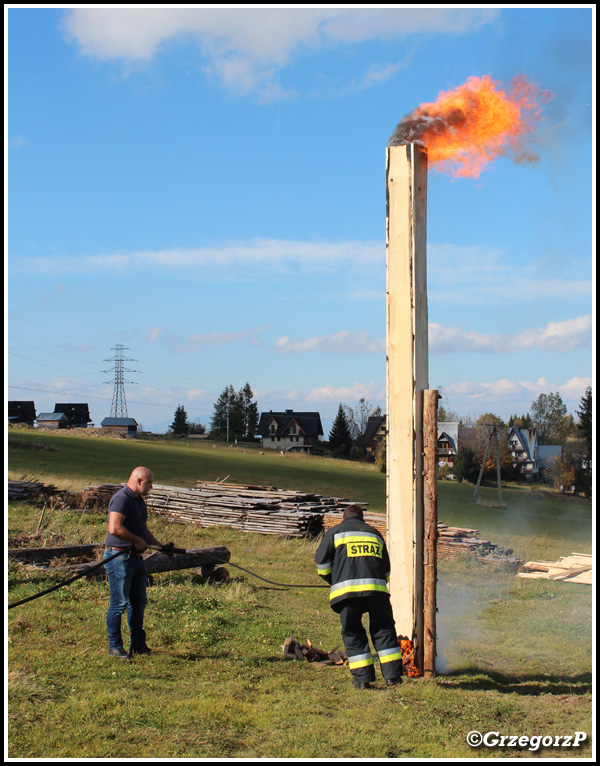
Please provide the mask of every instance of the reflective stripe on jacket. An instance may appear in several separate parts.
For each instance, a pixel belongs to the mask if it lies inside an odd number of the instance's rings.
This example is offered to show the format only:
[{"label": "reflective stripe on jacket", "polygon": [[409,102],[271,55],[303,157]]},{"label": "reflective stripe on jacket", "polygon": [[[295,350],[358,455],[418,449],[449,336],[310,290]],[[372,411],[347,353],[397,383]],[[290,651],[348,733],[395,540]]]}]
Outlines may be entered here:
[{"label": "reflective stripe on jacket", "polygon": [[327,531],[316,552],[315,559],[318,574],[330,584],[330,603],[332,607],[347,598],[375,595],[377,593],[389,595],[387,584],[390,571],[389,555],[382,535],[374,528],[356,516],[351,516]]}]

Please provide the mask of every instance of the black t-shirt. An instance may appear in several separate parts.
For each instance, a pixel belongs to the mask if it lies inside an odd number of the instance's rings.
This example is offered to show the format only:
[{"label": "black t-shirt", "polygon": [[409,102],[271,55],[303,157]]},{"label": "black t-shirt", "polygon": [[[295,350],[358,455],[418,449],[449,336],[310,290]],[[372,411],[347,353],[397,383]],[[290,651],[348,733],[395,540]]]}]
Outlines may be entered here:
[{"label": "black t-shirt", "polygon": [[[125,517],[123,524],[128,531],[142,538],[147,542],[148,538],[147,519],[147,509],[146,504],[142,497],[136,496],[128,486],[125,486],[114,494],[109,503],[108,512],[117,512]],[[108,532],[104,545],[120,547],[131,543],[122,539]]]}]

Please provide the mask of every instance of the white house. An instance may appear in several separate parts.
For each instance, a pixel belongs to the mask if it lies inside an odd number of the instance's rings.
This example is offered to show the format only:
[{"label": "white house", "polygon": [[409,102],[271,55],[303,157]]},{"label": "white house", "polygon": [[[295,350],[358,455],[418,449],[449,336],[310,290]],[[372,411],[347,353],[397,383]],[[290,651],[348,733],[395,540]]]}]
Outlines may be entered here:
[{"label": "white house", "polygon": [[262,413],[258,424],[257,433],[262,439],[263,448],[276,449],[282,451],[305,452],[314,452],[318,445],[319,436],[324,435],[319,412],[295,412],[291,409],[284,412],[275,412],[271,411]]}]

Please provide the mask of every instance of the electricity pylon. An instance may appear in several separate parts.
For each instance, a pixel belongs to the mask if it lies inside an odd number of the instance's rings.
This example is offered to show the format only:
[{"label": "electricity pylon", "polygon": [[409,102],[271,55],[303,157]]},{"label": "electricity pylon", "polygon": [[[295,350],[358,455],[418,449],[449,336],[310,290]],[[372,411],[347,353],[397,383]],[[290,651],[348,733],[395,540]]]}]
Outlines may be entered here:
[{"label": "electricity pylon", "polygon": [[[128,418],[127,406],[126,401],[124,383],[133,383],[133,381],[125,381],[124,376],[125,372],[138,372],[134,370],[126,370],[124,365],[125,361],[136,361],[123,355],[126,348],[123,344],[118,344],[110,350],[115,350],[115,357],[104,361],[114,361],[114,366],[113,370],[107,370],[103,372],[114,372],[114,386],[110,417],[117,418]],[[104,381],[108,383],[112,381]]]}]

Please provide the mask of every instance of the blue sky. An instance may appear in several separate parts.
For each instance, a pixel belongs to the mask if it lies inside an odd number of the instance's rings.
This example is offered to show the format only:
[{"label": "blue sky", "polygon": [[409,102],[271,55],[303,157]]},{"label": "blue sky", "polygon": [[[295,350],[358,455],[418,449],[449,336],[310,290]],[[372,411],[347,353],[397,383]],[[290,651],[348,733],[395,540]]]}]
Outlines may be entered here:
[{"label": "blue sky", "polygon": [[593,380],[594,224],[594,6],[544,7],[413,7],[117,8],[87,6],[68,8],[5,7],[5,143],[6,399],[34,400],[38,412],[53,411],[55,402],[87,401],[95,424],[111,413],[114,346],[125,344],[127,413],[148,430],[165,431],[181,403],[191,419],[208,425],[216,399],[225,386],[251,384],[260,410],[319,410],[327,434],[340,402],[354,406],[362,396],[385,411],[385,146],[397,123],[416,107],[476,76],[488,75],[504,87],[518,74],[553,92],[531,144],[538,160],[520,164],[502,156],[477,179],[455,179],[431,169],[428,180],[428,285],[430,385],[443,391],[442,405],[466,417],[527,412],[540,393],[559,392],[572,413]]}]

